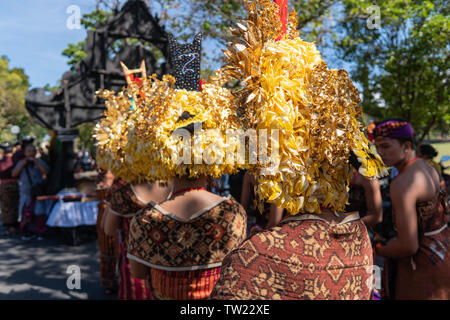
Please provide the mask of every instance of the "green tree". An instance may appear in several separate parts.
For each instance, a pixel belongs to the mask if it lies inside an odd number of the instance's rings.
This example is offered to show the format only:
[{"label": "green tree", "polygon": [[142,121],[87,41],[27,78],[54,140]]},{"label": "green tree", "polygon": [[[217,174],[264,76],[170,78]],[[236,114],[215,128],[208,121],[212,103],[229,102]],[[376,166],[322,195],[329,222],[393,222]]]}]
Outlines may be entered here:
[{"label": "green tree", "polygon": [[93,130],[95,126],[95,124],[90,122],[86,123],[83,123],[76,128],[79,130],[79,135],[76,142],[78,150],[86,150],[93,154],[95,153],[95,149],[94,142],[92,138]]},{"label": "green tree", "polygon": [[[98,8],[90,13],[84,14],[82,20],[81,18],[81,23],[87,31],[95,31],[97,24],[101,24],[105,22],[108,17],[112,16],[112,12],[108,12],[104,10]],[[86,38],[85,40],[77,42],[76,44],[68,43],[68,47],[63,50],[62,55],[68,57],[69,59],[68,63],[71,67],[72,72],[76,63],[77,63],[87,56],[87,54],[84,50],[83,47],[86,42]]]},{"label": "green tree", "polygon": [[16,137],[10,132],[11,127],[15,125],[19,126],[21,130],[19,136],[32,135],[36,136],[38,139],[42,139],[48,131],[37,124],[38,123],[33,122],[25,107],[25,99],[29,86],[28,77],[21,68],[9,68],[9,62],[6,56],[2,56],[0,59],[0,141],[15,141]]},{"label": "green tree", "polygon": [[364,112],[378,119],[389,117],[401,117],[411,122],[417,134],[415,139],[420,143],[434,127],[450,129],[450,106],[448,96],[449,58],[450,8],[447,1],[413,1],[409,0],[383,1],[371,1],[342,0],[344,16],[337,25],[340,32],[336,39],[339,57],[353,64],[352,78],[362,86]]},{"label": "green tree", "polygon": [[[202,32],[204,41],[203,64],[202,69],[212,70],[220,66],[223,60],[222,50],[230,39],[231,35],[228,29],[241,17],[245,16],[244,0],[155,0],[157,1],[146,1],[152,13],[158,15],[161,23],[166,29],[175,34],[177,38],[186,41],[192,38],[195,33]],[[294,8],[298,14],[299,22],[298,28],[301,32],[301,36],[306,40],[315,42],[321,47],[331,44],[325,40],[332,33],[327,23],[331,16],[332,8],[340,1],[320,0],[290,0],[289,4],[290,8]],[[86,30],[94,30],[97,22],[104,23],[108,17],[112,17],[112,12],[117,9],[127,1],[123,0],[97,0],[96,10],[83,16],[81,23]],[[74,44],[70,44],[62,53],[69,58],[68,64],[73,67],[76,63],[84,58],[86,54],[83,50],[84,41]],[[150,50],[154,53],[157,59],[163,56],[149,46]],[[119,41],[116,50],[124,43]]]}]

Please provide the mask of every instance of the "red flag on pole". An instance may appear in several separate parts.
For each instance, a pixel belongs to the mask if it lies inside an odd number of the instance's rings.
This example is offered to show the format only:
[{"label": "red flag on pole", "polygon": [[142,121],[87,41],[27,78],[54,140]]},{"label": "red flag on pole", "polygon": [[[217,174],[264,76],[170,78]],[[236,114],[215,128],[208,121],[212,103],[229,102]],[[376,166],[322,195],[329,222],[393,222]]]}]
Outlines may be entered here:
[{"label": "red flag on pole", "polygon": [[283,35],[285,35],[287,31],[287,22],[288,12],[288,8],[287,3],[288,5],[288,0],[274,0],[274,1],[279,7],[278,15],[279,15],[282,25],[281,29],[282,31],[281,35],[277,37],[276,41],[279,41]]}]

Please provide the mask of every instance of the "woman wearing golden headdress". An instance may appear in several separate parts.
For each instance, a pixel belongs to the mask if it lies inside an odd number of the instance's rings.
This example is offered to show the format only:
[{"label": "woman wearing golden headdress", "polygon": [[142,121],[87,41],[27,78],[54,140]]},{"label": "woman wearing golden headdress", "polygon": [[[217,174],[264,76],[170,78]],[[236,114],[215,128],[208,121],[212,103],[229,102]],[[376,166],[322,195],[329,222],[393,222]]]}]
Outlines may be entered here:
[{"label": "woman wearing golden headdress", "polygon": [[358,93],[344,70],[328,70],[314,44],[301,41],[296,30],[296,13],[291,13],[287,22],[287,1],[255,0],[246,4],[249,18],[243,23],[239,23],[232,33],[239,37],[228,47],[225,71],[243,82],[244,87],[236,94],[250,128],[270,131],[275,138],[270,141],[271,160],[250,165],[250,170],[257,179],[256,192],[260,201],[267,201],[287,210],[291,214],[276,226],[250,237],[224,259],[220,278],[211,296],[214,299],[370,299],[373,291],[372,274],[372,250],[366,227],[360,219],[358,212],[345,212],[348,195],[348,186],[353,174],[352,165],[365,177],[374,178],[386,172],[380,158],[371,154],[357,118],[362,116]]},{"label": "woman wearing golden headdress", "polygon": [[107,206],[107,199],[113,190],[114,190],[113,183],[114,178],[110,172],[102,169],[100,169],[97,179],[96,192],[98,201],[97,210],[97,219],[96,224],[97,238],[99,253],[100,275],[101,282],[106,294],[109,295],[113,294],[117,292],[117,279],[116,270],[117,250],[116,239],[115,237],[111,237],[105,234],[103,226],[105,210]]},{"label": "woman wearing golden headdress", "polygon": [[[98,153],[97,158],[100,166],[110,170],[116,176],[114,182],[107,192],[104,211],[99,238],[103,240],[101,248],[105,249],[110,242],[105,242],[111,239],[115,240],[118,253],[118,265],[119,277],[118,300],[147,300],[152,298],[151,293],[146,281],[131,276],[130,266],[127,256],[127,241],[131,218],[152,201],[158,203],[166,199],[170,195],[171,186],[163,182],[154,183],[145,181],[141,183],[131,172],[123,160],[123,148],[128,142],[129,126],[125,125],[137,114],[136,108],[143,108],[145,103],[144,94],[140,95],[146,76],[145,65],[143,61],[139,69],[129,70],[123,63],[122,65],[128,86],[126,90],[116,95],[112,91],[105,90],[99,93],[106,101],[107,110],[104,117],[96,128],[96,136],[98,143]],[[136,72],[141,72],[141,77],[133,77]],[[114,262],[113,275],[116,270]],[[137,90],[135,95],[133,90]]]},{"label": "woman wearing golden headdress", "polygon": [[[221,197],[207,191],[208,177],[217,178],[224,174],[234,174],[239,167],[234,161],[225,161],[225,155],[229,153],[235,154],[239,146],[239,140],[225,137],[227,129],[239,129],[231,93],[222,87],[226,80],[217,74],[208,82],[200,85],[200,65],[201,35],[197,35],[192,44],[178,44],[170,35],[169,42],[169,61],[175,77],[165,75],[161,81],[154,76],[144,79],[138,87],[128,86],[128,94],[141,99],[127,119],[120,122],[120,130],[127,128],[127,134],[119,150],[107,154],[104,158],[111,162],[110,167],[117,167],[129,181],[169,181],[174,189],[171,196],[157,205],[155,200],[131,219],[128,240],[128,257],[132,273],[135,277],[147,280],[153,296],[157,299],[203,299],[209,296],[219,276],[223,257],[242,242],[245,236],[246,217],[245,212],[239,203],[231,197]],[[119,94],[116,99],[121,100],[123,95]],[[128,108],[131,104],[124,99]]]}]

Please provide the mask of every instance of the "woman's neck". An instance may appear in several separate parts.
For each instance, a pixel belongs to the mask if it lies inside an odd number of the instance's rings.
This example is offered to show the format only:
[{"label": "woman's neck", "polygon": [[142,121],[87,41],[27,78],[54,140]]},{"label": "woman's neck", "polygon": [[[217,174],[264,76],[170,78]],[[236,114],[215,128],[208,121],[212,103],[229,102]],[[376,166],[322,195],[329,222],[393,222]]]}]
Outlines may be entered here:
[{"label": "woman's neck", "polygon": [[175,193],[180,190],[191,188],[206,188],[207,186],[207,178],[206,176],[202,176],[197,179],[193,180],[189,180],[175,177],[172,182],[173,186],[173,193]]}]

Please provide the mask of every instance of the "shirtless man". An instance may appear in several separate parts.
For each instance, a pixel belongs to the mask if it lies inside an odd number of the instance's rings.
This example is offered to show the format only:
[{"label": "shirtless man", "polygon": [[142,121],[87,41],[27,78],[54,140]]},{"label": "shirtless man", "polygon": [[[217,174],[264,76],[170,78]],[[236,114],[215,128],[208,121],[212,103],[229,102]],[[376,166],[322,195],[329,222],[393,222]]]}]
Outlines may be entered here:
[{"label": "shirtless man", "polygon": [[439,187],[439,176],[436,170],[426,161],[416,156],[413,140],[413,130],[411,124],[401,119],[391,119],[380,122],[374,130],[375,142],[379,154],[387,166],[393,166],[398,169],[399,174],[391,183],[390,190],[394,222],[397,232],[397,236],[389,241],[385,246],[378,247],[376,251],[378,255],[395,259],[397,263],[397,276],[395,280],[395,299],[450,299],[450,231],[447,227],[445,211],[444,196]]}]

